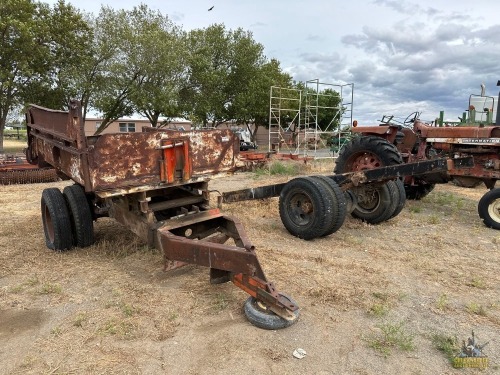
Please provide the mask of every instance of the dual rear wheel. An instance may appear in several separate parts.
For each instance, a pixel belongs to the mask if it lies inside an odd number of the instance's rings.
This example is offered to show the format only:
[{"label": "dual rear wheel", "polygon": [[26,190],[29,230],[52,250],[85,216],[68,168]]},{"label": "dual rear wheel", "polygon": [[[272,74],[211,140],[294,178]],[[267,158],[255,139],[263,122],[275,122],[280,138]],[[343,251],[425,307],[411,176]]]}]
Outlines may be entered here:
[{"label": "dual rear wheel", "polygon": [[88,199],[83,189],[80,185],[72,185],[64,188],[63,192],[56,188],[51,188],[45,189],[42,193],[41,204],[42,222],[44,230],[46,245],[48,248],[59,251],[67,250],[74,246],[81,247],[85,247],[89,246],[94,242],[93,219]]}]

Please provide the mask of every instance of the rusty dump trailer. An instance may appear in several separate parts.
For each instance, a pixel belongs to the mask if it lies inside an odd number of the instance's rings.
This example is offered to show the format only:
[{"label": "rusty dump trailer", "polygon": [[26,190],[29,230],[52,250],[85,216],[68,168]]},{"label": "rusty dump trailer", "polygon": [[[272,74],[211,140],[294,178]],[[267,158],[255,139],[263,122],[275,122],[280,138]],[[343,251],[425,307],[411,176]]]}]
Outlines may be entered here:
[{"label": "rusty dump trailer", "polygon": [[272,283],[268,281],[259,263],[254,247],[248,239],[240,222],[221,213],[220,209],[209,207],[208,181],[211,177],[225,175],[236,170],[239,139],[229,130],[206,130],[185,132],[154,129],[140,133],[120,133],[85,137],[80,102],[72,101],[68,112],[52,110],[33,105],[27,109],[28,161],[41,167],[53,166],[60,177],[73,180],[75,184],[64,188],[63,192],[56,188],[44,189],[41,200],[41,211],[46,243],[50,249],[65,250],[74,246],[83,247],[91,245],[94,241],[93,222],[101,217],[112,217],[138,235],[150,246],[160,249],[164,253],[166,271],[188,263],[210,267],[210,283],[232,282],[250,295],[245,304],[245,314],[253,325],[268,329],[284,328],[294,323],[299,315],[298,305],[291,298],[278,292]]}]

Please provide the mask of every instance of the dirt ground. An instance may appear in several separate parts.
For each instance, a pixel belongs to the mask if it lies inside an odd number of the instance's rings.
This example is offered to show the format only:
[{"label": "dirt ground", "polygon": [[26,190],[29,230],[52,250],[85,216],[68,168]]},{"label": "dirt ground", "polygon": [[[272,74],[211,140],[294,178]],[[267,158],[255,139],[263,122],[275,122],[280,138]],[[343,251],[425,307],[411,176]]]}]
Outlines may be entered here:
[{"label": "dirt ground", "polygon": [[[247,295],[231,284],[209,285],[207,268],[190,266],[164,273],[161,253],[147,247],[129,231],[110,219],[99,219],[95,224],[97,242],[92,247],[59,253],[46,249],[39,211],[41,190],[54,186],[62,188],[67,182],[46,184],[0,186],[0,373],[5,374],[426,374],[495,374],[500,372],[500,232],[485,227],[477,215],[477,202],[486,190],[483,186],[470,190],[442,184],[422,201],[408,201],[400,216],[379,225],[368,225],[350,217],[336,234],[311,241],[304,241],[290,235],[280,222],[277,198],[224,205],[224,211],[240,219],[257,250],[259,259],[268,279],[274,281],[278,289],[292,296],[302,308],[297,324],[283,330],[267,331],[252,326],[245,318],[242,307]],[[485,370],[452,368],[446,353],[438,349],[455,341],[460,345],[473,331],[489,357],[489,367]],[[246,173],[211,182],[211,187],[220,191],[267,184],[278,179]],[[292,352],[301,347],[308,353],[303,359],[294,358]]]}]

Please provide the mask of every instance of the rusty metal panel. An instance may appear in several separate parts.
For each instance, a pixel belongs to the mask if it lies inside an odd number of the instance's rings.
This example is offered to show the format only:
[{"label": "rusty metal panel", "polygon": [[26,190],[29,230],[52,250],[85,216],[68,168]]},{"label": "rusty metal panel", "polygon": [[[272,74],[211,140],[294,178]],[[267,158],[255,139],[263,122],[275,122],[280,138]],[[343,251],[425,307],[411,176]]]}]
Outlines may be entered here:
[{"label": "rusty metal panel", "polygon": [[[187,183],[185,176],[196,178],[223,172],[235,171],[234,157],[238,140],[230,130],[202,130],[185,132],[173,131],[153,131],[140,133],[104,134],[95,139],[95,143],[89,148],[89,165],[91,182],[94,191],[106,190],[145,185],[160,185],[164,182],[173,183]],[[164,147],[169,144],[168,139],[182,141],[185,145],[181,156],[186,160],[182,163],[183,175],[176,181],[166,180],[164,164],[176,165],[175,161],[164,160],[168,157],[173,157],[172,153],[166,153]]]},{"label": "rusty metal panel", "polygon": [[86,148],[81,108],[79,101],[72,101],[69,103],[70,111],[62,111],[54,110],[35,105],[31,105],[27,110],[26,116],[27,124],[31,127],[50,135],[58,139],[74,143],[76,148],[81,149]]}]

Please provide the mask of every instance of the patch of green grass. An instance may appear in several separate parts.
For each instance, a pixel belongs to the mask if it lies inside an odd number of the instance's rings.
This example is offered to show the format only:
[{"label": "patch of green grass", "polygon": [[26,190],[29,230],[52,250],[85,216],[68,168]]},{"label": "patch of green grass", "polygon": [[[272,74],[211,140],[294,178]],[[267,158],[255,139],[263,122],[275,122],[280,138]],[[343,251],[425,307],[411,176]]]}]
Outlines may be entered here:
[{"label": "patch of green grass", "polygon": [[379,352],[386,357],[390,355],[392,349],[397,348],[403,351],[413,351],[415,348],[414,341],[414,335],[406,331],[404,327],[404,322],[394,323],[396,324],[386,323],[377,326],[381,331],[381,333],[372,336],[366,339],[370,347]]},{"label": "patch of green grass", "polygon": [[123,314],[127,317],[130,317],[134,315],[135,314],[140,312],[140,309],[132,305],[131,305],[124,303],[121,306],[121,310]]},{"label": "patch of green grass", "polygon": [[428,221],[429,224],[431,224],[435,225],[440,223],[440,217],[438,215],[432,214],[434,215],[429,216]]},{"label": "patch of green grass", "polygon": [[87,315],[84,313],[79,313],[76,318],[73,324],[75,327],[82,327],[84,322],[87,320]]},{"label": "patch of green grass", "polygon": [[133,338],[135,328],[133,324],[129,322],[124,321],[120,321],[116,319],[111,319],[104,323],[102,327],[100,328],[100,332],[106,335],[117,335],[126,338]]},{"label": "patch of green grass", "polygon": [[35,276],[30,277],[24,284],[32,287],[38,285],[40,281],[39,280],[37,276],[38,275],[33,275]]},{"label": "patch of green grass", "polygon": [[444,353],[448,360],[451,362],[456,354],[458,353],[460,349],[458,341],[456,337],[450,336],[443,334],[439,333],[432,336],[432,342],[434,347],[440,351]]},{"label": "patch of green grass", "polygon": [[486,289],[486,284],[482,279],[476,278],[474,276],[470,282],[465,285],[467,285],[475,288],[482,289]]},{"label": "patch of green grass", "polygon": [[61,335],[62,333],[62,329],[59,327],[55,327],[51,329],[50,333],[53,335],[57,337]]},{"label": "patch of green grass", "polygon": [[15,293],[13,294],[21,293],[24,289],[24,287],[21,283],[20,285],[14,286],[9,289],[10,293]]},{"label": "patch of green grass", "polygon": [[301,163],[289,162],[273,161],[261,168],[256,169],[254,173],[256,177],[262,177],[268,175],[276,175],[293,176],[297,175],[301,173]]},{"label": "patch of green grass", "polygon": [[470,313],[481,316],[486,316],[487,314],[485,307],[480,304],[474,302],[470,302],[466,307],[467,311]]},{"label": "patch of green grass", "polygon": [[60,294],[62,291],[62,287],[59,285],[60,284],[47,282],[47,283],[42,284],[39,290],[38,289],[38,294],[46,295],[47,294]]},{"label": "patch of green grass", "polygon": [[374,303],[370,308],[370,314],[371,314],[377,317],[383,317],[387,315],[389,311],[389,307],[384,304],[378,303]]},{"label": "patch of green grass", "polygon": [[420,213],[422,212],[422,208],[419,206],[418,206],[414,205],[416,206],[411,206],[409,207],[409,211],[412,213]]},{"label": "patch of green grass", "polygon": [[440,295],[436,302],[436,307],[440,310],[446,310],[448,306],[448,296],[444,293]]}]

